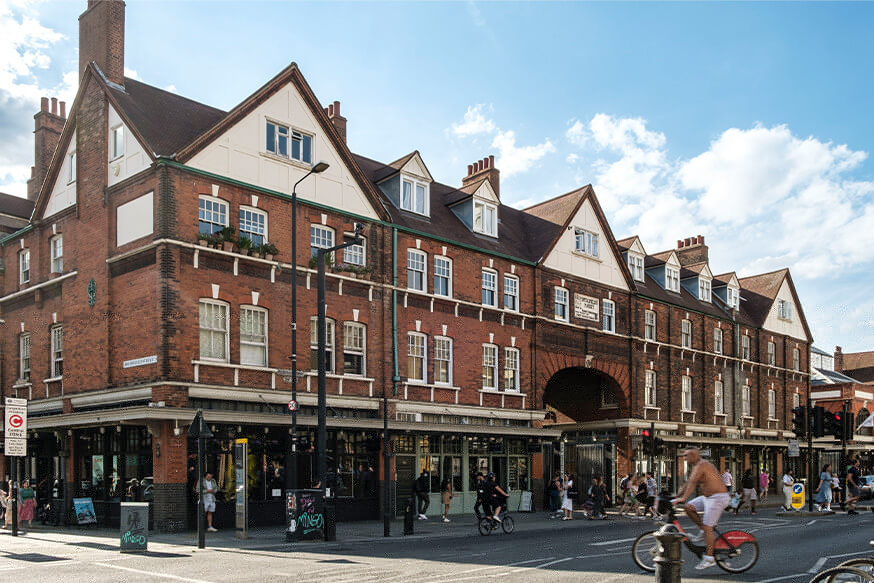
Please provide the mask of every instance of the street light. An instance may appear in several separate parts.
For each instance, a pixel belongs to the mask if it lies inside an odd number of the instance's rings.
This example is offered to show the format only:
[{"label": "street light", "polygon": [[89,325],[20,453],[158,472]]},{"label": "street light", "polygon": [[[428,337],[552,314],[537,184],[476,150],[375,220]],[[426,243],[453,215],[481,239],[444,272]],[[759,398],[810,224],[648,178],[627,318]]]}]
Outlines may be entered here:
[{"label": "street light", "polygon": [[[291,314],[292,324],[292,352],[291,356],[292,366],[292,400],[297,402],[297,352],[296,348],[297,332],[297,258],[296,243],[297,219],[296,221],[297,202],[296,187],[304,180],[312,174],[323,173],[329,166],[328,162],[320,161],[312,167],[310,171],[294,184],[292,192],[292,243],[291,250],[293,266],[292,273],[292,310]],[[291,461],[286,460],[286,489],[292,489],[297,488],[297,436],[296,432],[297,426],[297,406],[292,411],[292,423],[291,434],[292,444]]]}]

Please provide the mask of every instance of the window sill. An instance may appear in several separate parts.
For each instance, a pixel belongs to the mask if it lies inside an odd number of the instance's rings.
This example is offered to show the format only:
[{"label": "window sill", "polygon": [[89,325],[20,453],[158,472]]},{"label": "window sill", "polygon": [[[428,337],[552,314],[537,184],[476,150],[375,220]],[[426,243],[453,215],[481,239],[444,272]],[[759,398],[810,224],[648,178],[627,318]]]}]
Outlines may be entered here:
[{"label": "window sill", "polygon": [[602,410],[618,409],[620,405],[616,404],[606,404],[608,405],[603,405],[599,408]]},{"label": "window sill", "polygon": [[644,408],[648,410],[659,411],[661,410],[661,408],[657,406],[653,405],[645,405]]},{"label": "window sill", "polygon": [[406,384],[409,386],[429,388],[432,389],[439,389],[455,391],[459,391],[462,389],[460,387],[446,384],[433,383],[413,382],[408,381]]},{"label": "window sill", "polygon": [[27,380],[23,379],[17,379],[13,385],[12,384],[12,388],[18,389],[19,388],[24,388],[31,387],[32,385],[32,381],[28,379]]},{"label": "window sill", "polygon": [[596,256],[591,255],[587,253],[574,249],[572,252],[573,255],[581,257],[596,262],[603,263],[603,260]]},{"label": "window sill", "polygon": [[694,414],[697,412],[695,410],[683,409],[682,408],[681,413],[685,413]]},{"label": "window sill", "polygon": [[280,155],[267,151],[261,151],[261,156],[272,160],[294,166],[309,171],[313,168],[313,164],[291,158],[284,157]]},{"label": "window sill", "polygon": [[58,382],[62,381],[63,378],[62,374],[61,376],[57,376],[44,379],[43,379],[42,383],[46,384],[54,382]]}]

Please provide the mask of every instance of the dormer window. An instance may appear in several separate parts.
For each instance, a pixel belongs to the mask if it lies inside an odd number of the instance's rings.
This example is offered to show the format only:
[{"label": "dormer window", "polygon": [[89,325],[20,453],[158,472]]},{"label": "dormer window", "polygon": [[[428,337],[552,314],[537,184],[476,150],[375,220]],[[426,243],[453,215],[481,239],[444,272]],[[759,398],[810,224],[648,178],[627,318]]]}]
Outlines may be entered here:
[{"label": "dormer window", "polygon": [[665,286],[667,290],[675,292],[679,292],[680,290],[679,269],[671,267],[666,267]]},{"label": "dormer window", "polygon": [[413,179],[404,177],[402,182],[401,209],[424,215],[428,215],[428,185]]},{"label": "dormer window", "polygon": [[706,302],[711,302],[711,282],[710,280],[699,277],[699,300]]},{"label": "dormer window", "polygon": [[777,300],[778,318],[791,321],[792,319],[792,305],[788,302],[784,300]]},{"label": "dormer window", "polygon": [[738,308],[739,296],[738,289],[731,287],[727,287],[726,296],[726,303],[729,308]]},{"label": "dormer window", "polygon": [[629,269],[634,280],[643,282],[645,280],[644,275],[644,260],[642,256],[628,252],[627,259]]},{"label": "dormer window", "polygon": [[497,237],[497,206],[483,201],[474,200],[473,204],[474,220],[473,222],[475,231],[494,237]]},{"label": "dormer window", "polygon": [[283,125],[269,121],[266,123],[266,151],[281,157],[299,161],[311,165],[312,157],[312,136],[306,134]]},{"label": "dormer window", "polygon": [[596,258],[598,257],[598,235],[583,229],[577,228],[575,231],[575,251]]}]

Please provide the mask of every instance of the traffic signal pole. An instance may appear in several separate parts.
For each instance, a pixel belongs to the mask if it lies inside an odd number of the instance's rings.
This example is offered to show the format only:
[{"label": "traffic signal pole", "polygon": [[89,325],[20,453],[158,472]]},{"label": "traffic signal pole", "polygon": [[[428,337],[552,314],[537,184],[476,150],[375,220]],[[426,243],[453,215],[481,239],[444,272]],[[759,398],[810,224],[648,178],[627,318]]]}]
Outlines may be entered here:
[{"label": "traffic signal pole", "polygon": [[814,495],[813,488],[814,479],[813,474],[813,433],[814,417],[812,403],[808,390],[806,408],[807,406],[807,445],[808,459],[807,478],[808,500],[808,511],[813,513],[813,499]]},{"label": "traffic signal pole", "polygon": [[656,473],[653,466],[654,461],[655,447],[655,435],[654,422],[651,422],[650,431],[650,445],[649,449],[648,470],[654,477]]},{"label": "traffic signal pole", "polygon": [[[853,431],[852,423],[848,423],[849,419],[849,410],[850,400],[845,400],[843,405],[841,419],[842,428],[841,433],[841,456],[840,479],[841,488],[844,489],[846,484],[847,462],[847,443],[849,431]],[[846,502],[846,496],[842,496],[842,501]],[[843,503],[841,507],[843,508]]]}]

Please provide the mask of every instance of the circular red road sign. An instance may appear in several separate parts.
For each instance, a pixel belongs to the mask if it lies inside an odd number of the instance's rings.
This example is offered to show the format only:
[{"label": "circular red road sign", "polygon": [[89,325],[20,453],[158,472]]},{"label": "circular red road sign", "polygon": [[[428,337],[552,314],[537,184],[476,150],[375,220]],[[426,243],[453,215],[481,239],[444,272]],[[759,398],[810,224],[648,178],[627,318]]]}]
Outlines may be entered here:
[{"label": "circular red road sign", "polygon": [[9,423],[11,427],[16,428],[23,426],[24,421],[23,417],[17,414],[14,414],[9,417]]},{"label": "circular red road sign", "polygon": [[294,400],[290,400],[288,403],[288,407],[289,411],[296,411],[298,408],[298,403]]}]

